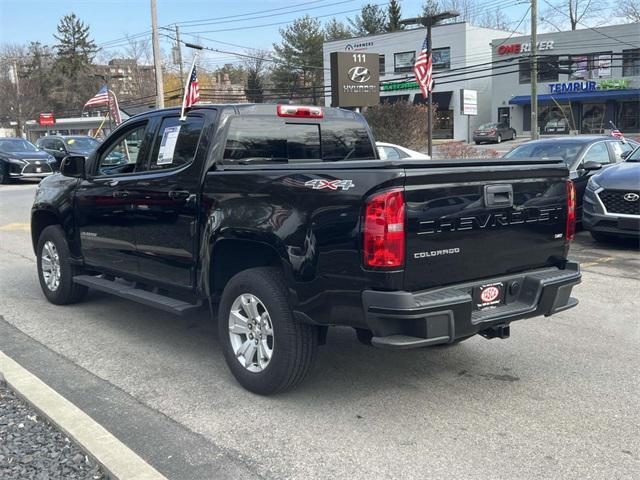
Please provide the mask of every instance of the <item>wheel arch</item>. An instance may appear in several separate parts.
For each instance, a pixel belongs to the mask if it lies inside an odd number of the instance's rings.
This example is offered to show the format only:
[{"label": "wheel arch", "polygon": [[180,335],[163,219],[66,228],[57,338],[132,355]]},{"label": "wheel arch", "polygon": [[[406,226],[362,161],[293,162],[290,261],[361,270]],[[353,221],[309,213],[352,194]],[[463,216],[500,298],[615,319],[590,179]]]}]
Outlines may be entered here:
[{"label": "wheel arch", "polygon": [[33,212],[31,218],[31,232],[32,246],[35,254],[37,255],[37,247],[40,236],[43,230],[47,227],[53,225],[61,225],[61,222],[57,214],[49,210],[41,209]]},{"label": "wheel arch", "polygon": [[251,239],[221,238],[212,245],[209,259],[204,277],[206,282],[205,293],[210,297],[219,294],[233,276],[241,271],[257,267],[276,267],[282,270],[286,283],[290,285],[292,277],[291,269],[285,257],[274,245],[259,240]]}]

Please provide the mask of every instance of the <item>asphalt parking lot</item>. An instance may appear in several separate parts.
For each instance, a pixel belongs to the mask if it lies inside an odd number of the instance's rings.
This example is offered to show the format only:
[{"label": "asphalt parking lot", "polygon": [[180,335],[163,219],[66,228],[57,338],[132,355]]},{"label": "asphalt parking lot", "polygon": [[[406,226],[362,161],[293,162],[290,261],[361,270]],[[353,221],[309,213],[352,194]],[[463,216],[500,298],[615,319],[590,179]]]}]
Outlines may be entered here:
[{"label": "asphalt parking lot", "polygon": [[640,477],[639,392],[640,253],[633,243],[596,244],[585,231],[579,234],[570,256],[583,264],[583,283],[573,291],[581,305],[550,318],[537,318],[513,324],[509,340],[487,340],[477,337],[454,347],[392,352],[361,346],[350,329],[332,329],[311,375],[297,390],[267,399],[248,393],[235,383],[224,362],[208,313],[182,319],[93,291],[82,304],[59,308],[46,302],[39,289],[29,231],[29,212],[35,189],[35,184],[0,186],[0,348],[75,402],[169,478],[334,478],[627,479]]}]

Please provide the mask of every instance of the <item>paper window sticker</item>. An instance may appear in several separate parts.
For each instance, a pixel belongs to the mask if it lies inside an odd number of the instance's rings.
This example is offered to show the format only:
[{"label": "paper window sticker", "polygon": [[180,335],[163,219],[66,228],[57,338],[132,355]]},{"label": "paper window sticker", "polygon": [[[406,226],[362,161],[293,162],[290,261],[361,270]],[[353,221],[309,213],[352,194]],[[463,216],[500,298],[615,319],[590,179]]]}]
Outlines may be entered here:
[{"label": "paper window sticker", "polygon": [[172,164],[176,145],[181,126],[174,126],[165,128],[161,142],[157,161],[157,165],[168,165]]}]

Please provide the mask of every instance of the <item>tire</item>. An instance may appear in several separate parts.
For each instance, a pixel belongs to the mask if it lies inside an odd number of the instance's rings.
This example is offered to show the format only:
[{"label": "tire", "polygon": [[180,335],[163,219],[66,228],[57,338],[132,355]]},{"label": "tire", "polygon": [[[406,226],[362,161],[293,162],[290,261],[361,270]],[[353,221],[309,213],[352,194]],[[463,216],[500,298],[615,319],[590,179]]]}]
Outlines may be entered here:
[{"label": "tire", "polygon": [[517,134],[515,130],[512,130],[512,140],[515,140],[517,138]]},{"label": "tire", "polygon": [[[288,291],[281,273],[278,269],[269,267],[247,269],[235,275],[226,285],[221,298],[218,317],[218,332],[226,362],[237,381],[246,389],[256,394],[267,395],[281,392],[294,387],[302,381],[309,371],[315,359],[318,345],[318,331],[316,327],[298,322],[294,317],[288,298]],[[260,329],[254,320],[249,326],[245,320],[251,320],[249,310],[259,314],[253,318],[260,320]],[[243,349],[251,349],[249,361],[239,352]],[[259,340],[255,339],[256,332],[261,336]],[[252,347],[251,341],[255,342],[256,347]]]},{"label": "tire", "polygon": [[357,340],[362,344],[368,346],[372,346],[372,340],[373,334],[371,330],[370,330],[358,328],[355,329]]},{"label": "tire", "polygon": [[497,137],[497,142],[498,144],[502,142],[502,136],[499,134]]},{"label": "tire", "polygon": [[[80,273],[77,267],[71,264],[71,255],[62,228],[58,225],[50,225],[43,230],[39,238],[37,248],[37,265],[39,281],[45,297],[52,303],[58,305],[64,305],[78,302],[88,293],[88,287],[73,283],[73,276]],[[53,265],[54,270],[48,269],[50,274],[46,275],[47,265]],[[56,276],[55,271],[57,271],[57,284],[51,275]],[[57,262],[58,268],[54,266]],[[46,268],[43,270],[43,263]]]},{"label": "tire", "polygon": [[481,142],[479,141],[475,141],[476,146],[477,145],[480,145]]},{"label": "tire", "polygon": [[11,178],[8,171],[8,166],[5,162],[0,162],[0,184],[4,185],[12,183],[11,182]]}]

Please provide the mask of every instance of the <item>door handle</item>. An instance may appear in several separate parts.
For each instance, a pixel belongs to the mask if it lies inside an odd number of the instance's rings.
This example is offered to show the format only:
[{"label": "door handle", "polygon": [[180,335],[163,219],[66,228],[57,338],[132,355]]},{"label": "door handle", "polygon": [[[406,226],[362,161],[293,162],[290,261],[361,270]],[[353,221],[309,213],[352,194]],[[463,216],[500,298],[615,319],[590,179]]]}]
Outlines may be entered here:
[{"label": "door handle", "polygon": [[130,197],[129,196],[129,192],[125,190],[121,190],[119,191],[114,191],[112,194],[113,197],[122,199]]},{"label": "door handle", "polygon": [[189,197],[190,193],[189,191],[183,190],[173,190],[168,192],[168,196],[172,199],[176,200],[177,199],[185,199]]},{"label": "door handle", "polygon": [[513,188],[511,184],[504,184],[500,185],[486,185],[484,188],[484,193],[485,205],[488,207],[509,207],[513,206]]}]

